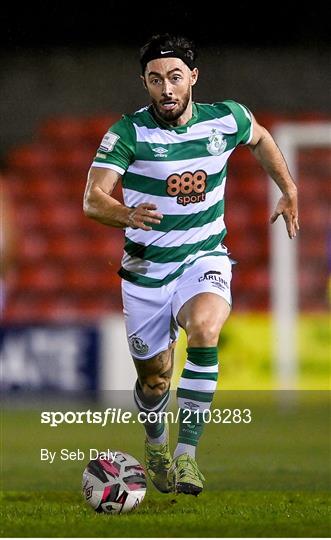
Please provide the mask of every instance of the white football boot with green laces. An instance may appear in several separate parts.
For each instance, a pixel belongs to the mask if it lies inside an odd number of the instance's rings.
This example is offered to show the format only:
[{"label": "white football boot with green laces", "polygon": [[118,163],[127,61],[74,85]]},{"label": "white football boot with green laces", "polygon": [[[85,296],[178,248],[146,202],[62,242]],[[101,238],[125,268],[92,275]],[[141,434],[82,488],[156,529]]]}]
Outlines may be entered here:
[{"label": "white football boot with green laces", "polygon": [[180,493],[189,494],[197,496],[203,490],[203,482],[205,479],[200,471],[196,462],[189,454],[183,454],[176,457],[173,461],[168,474],[168,478],[171,490],[176,493]]},{"label": "white football boot with green laces", "polygon": [[172,461],[172,459],[169,448],[169,443],[168,438],[164,444],[150,444],[146,438],[145,445],[145,459],[146,469],[153,484],[160,492],[169,493],[171,490],[168,479],[168,474]]}]

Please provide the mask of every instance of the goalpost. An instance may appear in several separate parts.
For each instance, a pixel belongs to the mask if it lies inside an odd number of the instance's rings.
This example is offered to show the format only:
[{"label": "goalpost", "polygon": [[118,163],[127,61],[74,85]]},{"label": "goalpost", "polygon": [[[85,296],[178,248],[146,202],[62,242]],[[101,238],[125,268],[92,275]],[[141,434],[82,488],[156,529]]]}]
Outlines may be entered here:
[{"label": "goalpost", "polygon": [[[299,292],[298,287],[297,241],[300,237],[300,232],[295,240],[290,241],[282,220],[278,219],[271,228],[271,299],[273,326],[273,336],[274,348],[273,352],[275,377],[279,389],[292,389],[296,388],[298,365],[297,338],[297,320]],[[297,154],[299,149],[304,148],[322,147],[331,146],[331,123],[324,122],[306,123],[281,123],[273,131],[273,137],[280,148],[287,162],[290,171],[300,190],[300,183]],[[273,211],[281,193],[275,183],[270,181],[270,204]]]}]

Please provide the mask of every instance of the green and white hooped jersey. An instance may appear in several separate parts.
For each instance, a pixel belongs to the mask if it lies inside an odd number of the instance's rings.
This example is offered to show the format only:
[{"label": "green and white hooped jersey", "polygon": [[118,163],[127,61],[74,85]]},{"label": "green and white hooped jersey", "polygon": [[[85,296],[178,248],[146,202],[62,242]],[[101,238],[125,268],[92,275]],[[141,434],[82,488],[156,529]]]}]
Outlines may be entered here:
[{"label": "green and white hooped jersey", "polygon": [[125,115],[108,130],[101,143],[92,166],[113,169],[121,174],[125,206],[132,207],[144,202],[154,203],[163,217],[159,225],[152,224],[153,230],[147,231],[127,227],[125,231],[125,250],[119,274],[125,279],[142,286],[159,287],[168,283],[180,275],[199,258],[211,255],[226,255],[227,249],[222,243],[226,233],[224,221],[224,192],[226,180],[227,161],[237,145],[250,143],[252,135],[252,118],[247,108],[231,100],[212,104],[193,103],[193,116],[186,125],[177,127],[171,127],[155,119],[148,106],[132,115]]}]

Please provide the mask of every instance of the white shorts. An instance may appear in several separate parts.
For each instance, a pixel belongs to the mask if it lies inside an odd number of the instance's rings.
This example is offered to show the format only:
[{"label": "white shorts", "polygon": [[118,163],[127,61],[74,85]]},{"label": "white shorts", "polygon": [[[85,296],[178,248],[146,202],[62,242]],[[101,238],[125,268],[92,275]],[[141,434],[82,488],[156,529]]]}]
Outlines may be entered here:
[{"label": "white shorts", "polygon": [[200,293],[207,292],[216,294],[222,297],[231,305],[231,291],[230,287],[232,274],[232,263],[228,256],[207,256],[198,260],[190,267],[186,269],[182,275],[168,284],[157,288],[143,287],[122,279],[122,288],[123,308],[128,342],[131,354],[136,359],[146,360],[167,349],[178,338],[178,330],[177,315],[182,306],[191,298]]}]

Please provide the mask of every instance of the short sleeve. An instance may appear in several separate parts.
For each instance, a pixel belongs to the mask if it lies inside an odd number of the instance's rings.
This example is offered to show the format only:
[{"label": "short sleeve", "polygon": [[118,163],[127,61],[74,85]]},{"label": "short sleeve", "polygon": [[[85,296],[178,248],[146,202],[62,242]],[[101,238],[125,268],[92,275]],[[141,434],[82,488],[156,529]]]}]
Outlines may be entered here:
[{"label": "short sleeve", "polygon": [[121,117],[123,118],[111,126],[103,138],[98,149],[95,157],[91,166],[98,167],[109,168],[119,172],[122,176],[129,166],[134,160],[136,144],[136,134],[135,129],[131,121],[125,116]]},{"label": "short sleeve", "polygon": [[252,115],[248,108],[241,104],[231,100],[227,100],[222,102],[229,108],[235,119],[238,128],[237,135],[236,144],[249,144],[252,138],[253,122]]}]

